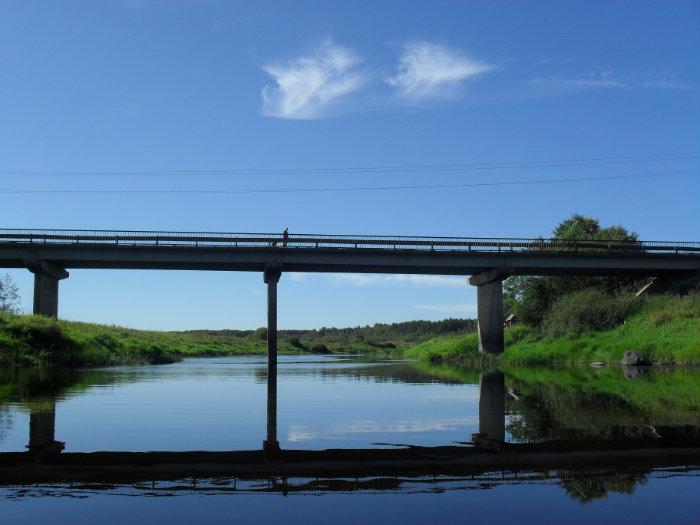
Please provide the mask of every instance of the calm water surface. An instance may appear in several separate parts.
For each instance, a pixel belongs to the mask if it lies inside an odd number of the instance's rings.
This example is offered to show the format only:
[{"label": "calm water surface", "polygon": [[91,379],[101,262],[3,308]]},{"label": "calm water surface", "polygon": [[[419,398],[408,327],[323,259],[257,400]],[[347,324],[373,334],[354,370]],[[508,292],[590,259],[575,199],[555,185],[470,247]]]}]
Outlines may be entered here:
[{"label": "calm water surface", "polygon": [[[71,482],[33,484],[17,483],[6,477],[0,488],[2,523],[72,523],[76,521],[108,523],[192,523],[331,523],[700,523],[700,457],[696,460],[667,460],[589,469],[537,468],[407,476],[355,475],[350,485],[329,484],[311,476],[303,479],[163,479],[95,486]],[[668,437],[692,442],[700,437],[700,373],[690,370],[657,371],[645,374],[615,368],[576,370],[511,369],[480,382],[480,372],[394,360],[345,357],[280,357],[278,385],[277,438],[281,448],[314,451],[328,449],[395,449],[408,446],[475,448],[474,443],[558,444],[585,443],[659,442]],[[42,450],[63,442],[63,453],[103,451],[259,451],[267,432],[266,370],[264,357],[192,359],[178,364],[77,371],[0,370],[0,453]]]}]

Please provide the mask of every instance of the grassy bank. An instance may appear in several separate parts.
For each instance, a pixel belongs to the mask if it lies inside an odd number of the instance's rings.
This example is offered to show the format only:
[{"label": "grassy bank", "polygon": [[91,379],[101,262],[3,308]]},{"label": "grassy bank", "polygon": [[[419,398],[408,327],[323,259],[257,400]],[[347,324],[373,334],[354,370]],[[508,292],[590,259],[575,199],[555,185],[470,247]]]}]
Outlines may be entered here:
[{"label": "grassy bank", "polygon": [[[266,353],[267,333],[265,327],[254,330],[196,330],[180,332],[167,332],[129,329],[121,327],[58,320],[37,316],[12,314],[0,311],[0,366],[21,365],[107,366],[125,364],[148,364],[173,362],[192,356],[258,355]],[[475,329],[475,321],[470,319],[447,319],[439,321],[412,321],[340,328],[323,328],[307,330],[279,330],[278,335],[278,349],[281,354],[323,354],[338,353],[377,354],[390,352],[397,348],[403,348],[440,335],[459,333]]]},{"label": "grassy bank", "polygon": [[[0,366],[18,365],[27,366],[42,364],[69,366],[108,366],[128,364],[150,364],[175,362],[189,356],[253,355],[266,353],[265,334],[258,331],[236,333],[180,332],[164,332],[128,329],[120,327],[56,320],[40,316],[0,314]],[[296,338],[279,338],[279,353],[328,353],[341,350],[337,347],[302,342]],[[382,350],[370,343],[352,342],[342,349],[348,352],[376,352]]]},{"label": "grassy bank", "polygon": [[506,351],[497,358],[479,353],[476,334],[438,338],[419,344],[405,350],[405,355],[427,361],[473,365],[502,363],[538,365],[557,364],[575,365],[595,362],[614,363],[620,361],[626,350],[640,351],[656,363],[671,364],[700,364],[700,295],[696,294],[687,297],[661,296],[647,298],[637,312],[612,329],[601,331],[592,331],[573,336],[547,337],[541,330],[521,325],[505,330]]},{"label": "grassy bank", "polygon": [[0,318],[0,365],[32,365],[41,364],[75,366],[106,366],[124,364],[166,363],[178,361],[185,355],[213,355],[246,353],[247,348],[232,344],[224,344],[216,339],[204,336],[191,337],[172,334],[137,330],[75,322],[58,321],[44,317],[2,314]]}]

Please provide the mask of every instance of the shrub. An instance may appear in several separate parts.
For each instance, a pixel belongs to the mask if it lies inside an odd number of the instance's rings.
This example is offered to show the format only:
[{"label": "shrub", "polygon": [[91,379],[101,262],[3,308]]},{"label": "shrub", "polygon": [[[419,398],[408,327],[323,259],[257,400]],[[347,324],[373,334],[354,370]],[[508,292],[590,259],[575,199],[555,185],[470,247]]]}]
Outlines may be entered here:
[{"label": "shrub", "polygon": [[592,288],[566,295],[554,302],[545,315],[541,328],[543,337],[553,339],[564,336],[576,336],[591,331],[608,330],[622,323],[629,316],[639,309],[643,301],[632,294],[610,295],[597,288]]},{"label": "shrub", "polygon": [[311,352],[317,354],[330,354],[331,352],[326,345],[322,344],[316,344],[318,345],[314,345],[311,349]]},{"label": "shrub", "polygon": [[290,337],[288,341],[291,346],[298,349],[306,349],[306,347],[301,341],[298,337]]}]

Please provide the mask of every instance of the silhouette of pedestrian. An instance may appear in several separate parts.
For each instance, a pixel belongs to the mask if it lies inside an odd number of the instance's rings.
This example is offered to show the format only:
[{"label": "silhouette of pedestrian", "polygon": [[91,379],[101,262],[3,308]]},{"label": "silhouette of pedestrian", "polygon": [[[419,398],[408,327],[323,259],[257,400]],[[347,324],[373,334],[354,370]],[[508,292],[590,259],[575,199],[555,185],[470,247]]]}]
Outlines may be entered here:
[{"label": "silhouette of pedestrian", "polygon": [[286,247],[287,247],[288,241],[289,239],[288,228],[285,228],[283,232],[283,246]]}]

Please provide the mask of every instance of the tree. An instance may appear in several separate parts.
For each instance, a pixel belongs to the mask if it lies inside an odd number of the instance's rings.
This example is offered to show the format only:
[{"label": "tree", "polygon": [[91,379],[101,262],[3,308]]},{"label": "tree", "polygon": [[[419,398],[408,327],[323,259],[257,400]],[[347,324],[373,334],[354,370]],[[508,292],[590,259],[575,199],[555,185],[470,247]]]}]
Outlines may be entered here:
[{"label": "tree", "polygon": [[13,280],[9,274],[0,275],[0,312],[16,312],[19,308],[19,298],[20,300],[18,289]]},{"label": "tree", "polygon": [[253,337],[256,339],[264,341],[268,340],[267,339],[268,331],[266,327],[261,327],[256,329],[253,333]]},{"label": "tree", "polygon": [[[504,306],[507,313],[515,313],[522,322],[538,326],[553,303],[562,296],[588,288],[599,288],[609,295],[638,287],[638,280],[632,278],[575,276],[557,277],[512,276],[504,282]],[[553,230],[553,239],[567,241],[625,241],[636,244],[638,235],[619,225],[602,228],[598,219],[574,213],[571,217],[559,223]]]}]

